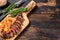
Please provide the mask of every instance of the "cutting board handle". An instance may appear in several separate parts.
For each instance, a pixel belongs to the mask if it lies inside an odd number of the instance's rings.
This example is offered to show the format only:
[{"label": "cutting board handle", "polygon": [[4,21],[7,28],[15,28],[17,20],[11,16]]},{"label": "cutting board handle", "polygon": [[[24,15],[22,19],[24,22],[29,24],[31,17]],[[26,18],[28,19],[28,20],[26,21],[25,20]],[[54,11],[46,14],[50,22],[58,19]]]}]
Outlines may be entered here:
[{"label": "cutting board handle", "polygon": [[30,1],[26,7],[29,7],[29,10],[26,12],[27,16],[29,12],[36,6],[36,2],[32,0],[31,3]]}]

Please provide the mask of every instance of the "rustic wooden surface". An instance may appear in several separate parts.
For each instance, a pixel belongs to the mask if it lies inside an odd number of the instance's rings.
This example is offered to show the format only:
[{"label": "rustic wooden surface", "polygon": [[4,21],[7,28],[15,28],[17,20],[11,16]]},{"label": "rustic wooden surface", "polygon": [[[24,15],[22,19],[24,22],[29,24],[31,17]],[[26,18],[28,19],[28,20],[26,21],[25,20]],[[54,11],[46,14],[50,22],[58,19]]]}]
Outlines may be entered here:
[{"label": "rustic wooden surface", "polygon": [[[41,0],[35,0],[37,3],[37,5],[34,10],[31,10],[33,11],[29,14],[28,18],[29,16],[30,23],[27,27],[21,34],[22,35],[20,35],[14,40],[60,40],[60,10],[57,5],[55,6],[41,6],[39,5],[40,1]],[[15,1],[17,0],[7,0],[11,3]],[[28,1],[23,5],[25,6],[30,0],[26,0]]]}]

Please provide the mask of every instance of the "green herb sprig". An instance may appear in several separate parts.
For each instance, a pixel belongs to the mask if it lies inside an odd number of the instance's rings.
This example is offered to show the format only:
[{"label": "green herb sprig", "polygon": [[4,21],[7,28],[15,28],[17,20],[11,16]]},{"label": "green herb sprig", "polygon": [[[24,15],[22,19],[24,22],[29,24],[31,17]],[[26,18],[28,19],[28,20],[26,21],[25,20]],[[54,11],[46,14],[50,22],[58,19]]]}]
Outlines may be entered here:
[{"label": "green herb sprig", "polygon": [[8,12],[13,9],[16,5],[17,4],[14,3],[10,4],[7,8],[3,9],[3,12],[4,14]]},{"label": "green herb sprig", "polygon": [[22,7],[19,8],[15,10],[12,10],[9,12],[11,16],[11,17],[15,17],[19,12],[25,12],[30,9],[27,7],[24,8]]}]

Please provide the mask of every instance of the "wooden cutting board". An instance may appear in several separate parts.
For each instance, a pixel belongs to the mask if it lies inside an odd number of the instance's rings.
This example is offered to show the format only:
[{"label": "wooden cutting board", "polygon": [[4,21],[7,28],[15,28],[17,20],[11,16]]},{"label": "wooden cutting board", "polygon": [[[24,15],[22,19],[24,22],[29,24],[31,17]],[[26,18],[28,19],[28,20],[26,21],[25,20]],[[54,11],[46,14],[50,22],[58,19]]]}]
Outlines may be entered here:
[{"label": "wooden cutting board", "polygon": [[[29,23],[28,16],[27,18],[28,13],[29,13],[35,8],[36,4],[36,2],[32,1],[34,0],[31,1],[25,6],[30,8],[29,9],[27,12],[23,12],[22,15],[24,20],[21,26],[21,28],[17,34],[15,35],[14,36],[14,37],[7,39],[5,40],[15,40],[16,37],[26,28]],[[5,20],[4,19],[12,18],[10,19],[13,20],[16,18],[14,17],[15,18],[11,17],[10,17],[9,13],[1,22]]]},{"label": "wooden cutting board", "polygon": [[[30,23],[27,28],[15,40],[60,40],[60,31],[59,30],[60,30],[60,16],[58,14],[60,14],[60,12],[59,11],[60,9],[59,8],[60,8],[59,6],[60,6],[60,5],[57,4],[58,6],[42,6],[40,7],[39,3],[40,3],[40,0],[35,0],[37,2],[37,4],[39,7],[36,7],[31,13],[31,14],[30,13],[29,20],[30,20]],[[22,5],[25,6],[28,2],[32,0],[27,0],[27,2],[25,4]],[[14,2],[15,0],[13,0],[11,1],[11,0],[8,0],[11,3]],[[53,15],[51,15],[52,13]],[[16,0],[17,1],[17,0]],[[58,8],[59,7],[59,8]],[[57,10],[57,11],[56,10]]]}]

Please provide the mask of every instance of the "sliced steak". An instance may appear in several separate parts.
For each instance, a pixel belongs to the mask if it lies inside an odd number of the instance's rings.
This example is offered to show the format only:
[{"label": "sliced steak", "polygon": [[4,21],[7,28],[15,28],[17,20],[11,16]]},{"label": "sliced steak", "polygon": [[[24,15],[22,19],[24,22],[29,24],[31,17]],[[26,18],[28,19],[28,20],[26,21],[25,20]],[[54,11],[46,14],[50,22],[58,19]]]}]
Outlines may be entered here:
[{"label": "sliced steak", "polygon": [[19,28],[19,30],[21,25],[19,23],[15,22],[14,25],[17,25]]},{"label": "sliced steak", "polygon": [[14,36],[16,33],[14,29],[13,29],[10,31],[13,32]]},{"label": "sliced steak", "polygon": [[21,29],[17,26],[19,25],[14,25],[17,30]]},{"label": "sliced steak", "polygon": [[19,31],[21,27],[23,20],[22,14],[18,14],[16,17],[16,19],[13,24],[11,24],[10,28],[11,26],[11,32],[7,33],[3,31],[2,33],[5,39],[6,38],[10,38],[17,34]]},{"label": "sliced steak", "polygon": [[18,23],[21,25],[21,22],[18,20],[14,21]]}]

